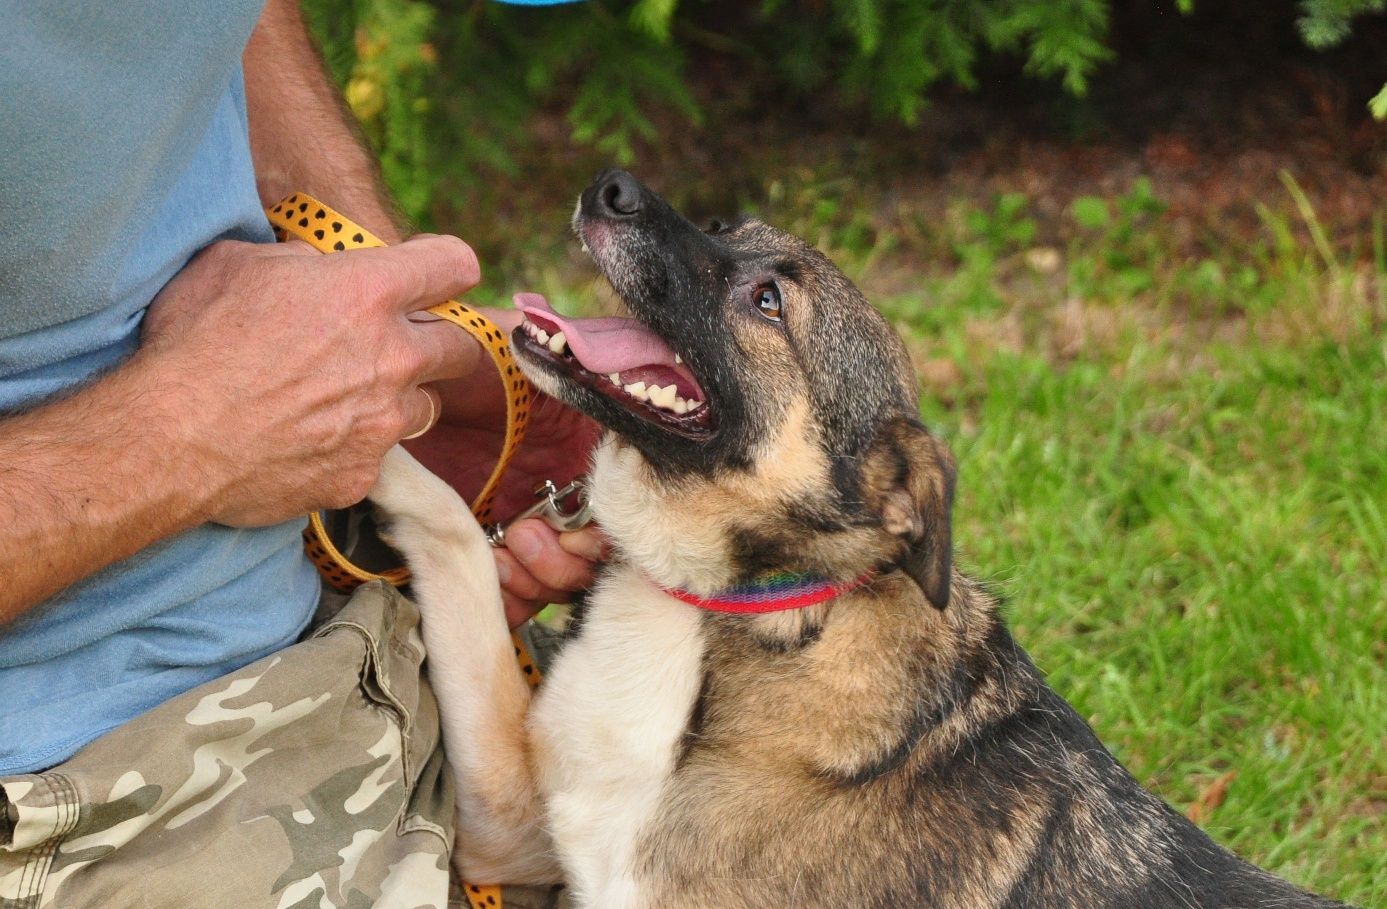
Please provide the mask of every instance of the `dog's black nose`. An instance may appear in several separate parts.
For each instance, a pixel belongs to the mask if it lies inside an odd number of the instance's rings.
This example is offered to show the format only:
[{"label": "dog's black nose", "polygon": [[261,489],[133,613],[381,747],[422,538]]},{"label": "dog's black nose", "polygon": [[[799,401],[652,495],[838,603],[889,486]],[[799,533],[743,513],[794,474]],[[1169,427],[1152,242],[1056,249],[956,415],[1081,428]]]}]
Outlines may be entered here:
[{"label": "dog's black nose", "polygon": [[642,197],[642,186],[633,176],[623,170],[611,169],[599,174],[594,182],[594,200],[600,213],[609,217],[620,218],[632,216],[640,210]]}]

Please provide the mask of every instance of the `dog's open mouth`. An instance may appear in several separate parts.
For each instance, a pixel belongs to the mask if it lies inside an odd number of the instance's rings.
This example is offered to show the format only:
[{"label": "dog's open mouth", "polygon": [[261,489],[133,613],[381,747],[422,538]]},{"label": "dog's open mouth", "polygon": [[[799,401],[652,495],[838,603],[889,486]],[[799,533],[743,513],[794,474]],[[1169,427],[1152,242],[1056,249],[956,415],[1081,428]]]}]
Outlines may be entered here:
[{"label": "dog's open mouth", "polygon": [[669,344],[636,319],[619,317],[573,319],[556,314],[540,294],[524,293],[515,296],[515,305],[526,317],[513,339],[529,356],[613,401],[640,418],[687,436],[702,436],[712,431],[712,417],[706,394],[688,366]]}]

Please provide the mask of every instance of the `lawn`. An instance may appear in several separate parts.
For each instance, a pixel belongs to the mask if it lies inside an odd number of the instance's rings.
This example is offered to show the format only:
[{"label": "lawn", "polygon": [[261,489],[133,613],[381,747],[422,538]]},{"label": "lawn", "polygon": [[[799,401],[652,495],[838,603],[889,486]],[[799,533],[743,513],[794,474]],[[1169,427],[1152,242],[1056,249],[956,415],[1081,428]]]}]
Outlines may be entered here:
[{"label": "lawn", "polygon": [[988,306],[954,273],[922,294],[889,298],[883,306],[912,337],[927,382],[923,414],[952,443],[962,465],[957,536],[961,561],[1006,593],[1016,636],[1136,777],[1181,809],[1191,809],[1220,843],[1295,881],[1372,907],[1387,904],[1387,388],[1382,263],[1359,270],[1274,238],[1282,223],[1270,220],[1268,248],[1237,251],[1243,263],[1209,259],[1173,266],[1162,257],[1159,233],[1140,240],[1141,252],[1116,256],[1111,227],[1079,231],[1050,281],[995,281],[999,299]]},{"label": "lawn", "polygon": [[[1245,235],[1191,238],[1145,178],[1108,197],[1079,196],[1043,219],[1029,197],[1007,191],[926,213],[901,202],[884,215],[870,188],[802,172],[743,201],[745,206],[819,244],[859,281],[906,338],[920,374],[923,418],[954,447],[960,467],[955,536],[959,563],[1003,593],[1016,637],[1134,775],[1238,853],[1300,884],[1367,906],[1387,906],[1387,334],[1387,280],[1380,218],[1359,236],[1328,230],[1289,177]],[[481,299],[521,285],[548,292],[562,309],[600,309],[602,291],[578,263],[562,230],[568,204],[561,199],[512,238]]]}]

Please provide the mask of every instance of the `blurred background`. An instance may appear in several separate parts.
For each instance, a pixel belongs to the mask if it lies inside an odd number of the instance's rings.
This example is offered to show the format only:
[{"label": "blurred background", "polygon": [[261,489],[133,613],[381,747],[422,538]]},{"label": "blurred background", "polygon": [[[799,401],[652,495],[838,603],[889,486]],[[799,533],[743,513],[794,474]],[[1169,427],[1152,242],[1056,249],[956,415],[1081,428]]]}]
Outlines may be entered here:
[{"label": "blurred background", "polygon": [[1163,0],[607,0],[532,10],[477,0],[305,0],[310,22],[401,207],[417,226],[457,233],[479,249],[486,279],[474,300],[503,304],[516,289],[540,290],[569,312],[611,306],[566,229],[575,197],[599,168],[621,163],[696,219],[748,212],[812,240],[837,261],[903,332],[920,373],[923,415],[959,455],[958,561],[1005,593],[1017,637],[1135,775],[1237,852],[1299,883],[1369,907],[1387,907],[1387,124],[1387,3],[1382,0]]}]

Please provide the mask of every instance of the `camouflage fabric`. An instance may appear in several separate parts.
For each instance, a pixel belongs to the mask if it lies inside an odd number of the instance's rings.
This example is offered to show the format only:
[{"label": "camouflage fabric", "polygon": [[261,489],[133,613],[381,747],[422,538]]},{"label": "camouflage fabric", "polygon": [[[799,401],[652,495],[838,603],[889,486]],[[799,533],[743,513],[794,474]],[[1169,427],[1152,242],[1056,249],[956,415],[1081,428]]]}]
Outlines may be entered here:
[{"label": "camouflage fabric", "polygon": [[305,641],[163,704],[97,740],[64,764],[42,773],[0,778],[0,909],[96,907],[276,907],[398,907],[443,909],[447,905],[454,797],[440,745],[436,703],[420,671],[424,655],[414,604],[380,583],[361,588]]}]

